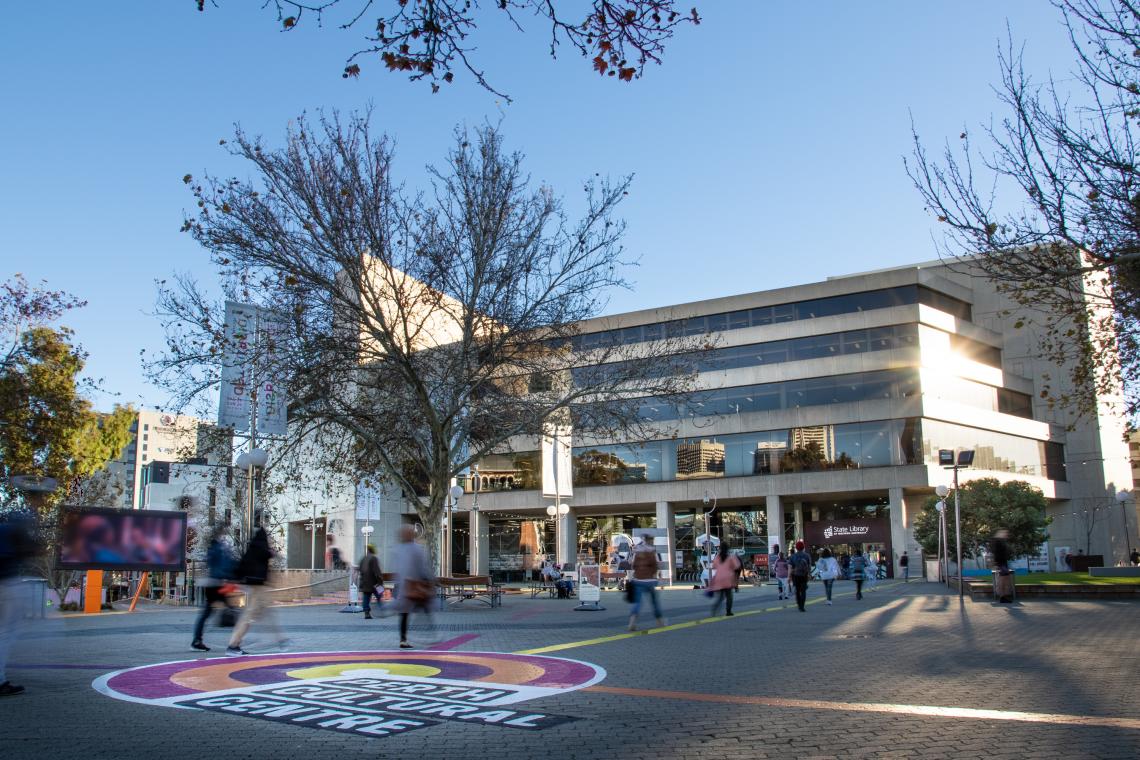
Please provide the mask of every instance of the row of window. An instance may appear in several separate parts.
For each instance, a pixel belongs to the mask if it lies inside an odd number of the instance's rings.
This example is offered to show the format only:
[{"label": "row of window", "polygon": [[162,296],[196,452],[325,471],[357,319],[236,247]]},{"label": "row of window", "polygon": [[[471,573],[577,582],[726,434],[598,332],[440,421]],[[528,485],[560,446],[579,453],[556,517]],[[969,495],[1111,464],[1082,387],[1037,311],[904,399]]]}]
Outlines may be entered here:
[{"label": "row of window", "polygon": [[[937,465],[940,448],[975,450],[974,468],[1066,480],[1063,445],[926,419],[903,419],[782,429],[711,437],[583,447],[572,449],[574,486],[608,485],[878,467],[923,463]],[[480,463],[480,491],[537,489],[539,485],[540,453],[531,451],[489,456]],[[474,483],[465,482],[466,491],[474,490]]]},{"label": "row of window", "polygon": [[925,287],[908,285],[898,287],[721,313],[651,324],[583,334],[575,337],[572,345],[577,350],[588,350],[613,345],[629,344],[675,337],[702,335],[730,330],[867,311],[906,305],[921,304],[933,307],[966,321],[971,319],[970,304]]}]

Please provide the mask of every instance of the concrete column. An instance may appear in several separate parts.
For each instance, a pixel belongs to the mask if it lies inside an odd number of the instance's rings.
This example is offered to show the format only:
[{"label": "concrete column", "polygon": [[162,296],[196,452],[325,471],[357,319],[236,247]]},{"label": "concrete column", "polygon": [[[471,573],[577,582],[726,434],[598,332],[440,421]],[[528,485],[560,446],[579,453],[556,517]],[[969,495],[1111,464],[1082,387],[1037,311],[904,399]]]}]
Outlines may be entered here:
[{"label": "concrete column", "polygon": [[901,568],[897,562],[903,551],[907,551],[910,562],[911,575],[921,574],[920,557],[917,551],[912,552],[911,539],[913,530],[912,517],[908,512],[908,503],[902,488],[890,488],[888,492],[890,511],[893,577],[901,577]]},{"label": "concrete column", "polygon": [[802,539],[804,532],[804,510],[802,502],[795,502],[794,505],[794,538],[797,540]]},{"label": "concrete column", "polygon": [[666,530],[667,546],[668,581],[671,586],[676,580],[675,554],[676,550],[675,525],[675,509],[670,502],[656,502],[656,515],[655,528]]},{"label": "concrete column", "polygon": [[476,511],[468,511],[469,521],[469,553],[471,564],[471,575],[487,575],[489,571],[489,519],[485,513]]},{"label": "concrete column", "polygon": [[559,544],[556,548],[556,560],[559,565],[571,562],[576,562],[577,534],[577,523],[575,510],[571,507],[567,514],[559,517],[560,523],[558,527],[560,533]]},{"label": "concrete column", "polygon": [[776,495],[768,495],[766,503],[766,512],[768,531],[768,551],[770,552],[773,544],[778,544],[782,551],[786,549],[783,534],[784,511],[780,496]]}]

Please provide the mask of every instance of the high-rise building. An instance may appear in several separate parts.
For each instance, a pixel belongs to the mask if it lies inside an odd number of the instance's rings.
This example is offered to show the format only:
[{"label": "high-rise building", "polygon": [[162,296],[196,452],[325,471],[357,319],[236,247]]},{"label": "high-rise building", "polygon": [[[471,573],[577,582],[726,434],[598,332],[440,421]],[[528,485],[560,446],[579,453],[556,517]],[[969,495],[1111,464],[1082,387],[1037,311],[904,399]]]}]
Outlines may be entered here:
[{"label": "high-rise building", "polygon": [[725,471],[725,446],[718,442],[703,440],[695,442],[678,444],[676,453],[677,461],[676,473],[678,479],[700,478],[722,476]]}]

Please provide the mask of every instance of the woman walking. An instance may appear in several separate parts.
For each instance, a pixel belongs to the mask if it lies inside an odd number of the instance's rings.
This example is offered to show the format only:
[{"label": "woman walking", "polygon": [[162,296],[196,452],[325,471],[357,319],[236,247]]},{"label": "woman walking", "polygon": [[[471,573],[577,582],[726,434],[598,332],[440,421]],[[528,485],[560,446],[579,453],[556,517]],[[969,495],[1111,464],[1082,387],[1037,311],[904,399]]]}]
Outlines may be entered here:
[{"label": "woman walking", "polygon": [[861,548],[856,548],[850,562],[850,576],[856,585],[856,600],[862,599],[862,588],[867,567],[866,559],[863,555]]},{"label": "woman walking", "polygon": [[790,598],[790,593],[789,575],[790,567],[785,556],[784,552],[780,552],[774,566],[774,572],[778,585],[778,599],[783,600]]},{"label": "woman walking", "polygon": [[714,602],[710,615],[715,617],[723,600],[726,607],[726,616],[733,616],[733,591],[737,581],[737,574],[741,569],[741,564],[739,558],[729,552],[727,543],[721,542],[718,553],[714,557],[712,564],[713,575],[709,585],[708,589],[714,596]]},{"label": "woman walking", "polygon": [[819,578],[823,583],[825,589],[826,599],[826,605],[832,606],[832,601],[833,585],[835,580],[840,574],[839,564],[828,548],[824,548],[816,565],[816,572]]},{"label": "woman walking", "polygon": [[399,614],[400,649],[413,649],[407,638],[409,615],[418,609],[426,613],[431,625],[430,606],[436,580],[426,553],[423,547],[414,541],[414,528],[410,525],[403,525],[400,529],[400,542],[395,550],[395,568],[398,579],[398,593],[395,607]]},{"label": "woman walking", "polygon": [[643,535],[643,542],[635,547],[633,554],[633,577],[631,581],[633,593],[633,600],[628,628],[631,631],[635,631],[643,597],[649,595],[658,626],[663,627],[665,622],[656,590],[658,569],[658,560],[652,537]]}]

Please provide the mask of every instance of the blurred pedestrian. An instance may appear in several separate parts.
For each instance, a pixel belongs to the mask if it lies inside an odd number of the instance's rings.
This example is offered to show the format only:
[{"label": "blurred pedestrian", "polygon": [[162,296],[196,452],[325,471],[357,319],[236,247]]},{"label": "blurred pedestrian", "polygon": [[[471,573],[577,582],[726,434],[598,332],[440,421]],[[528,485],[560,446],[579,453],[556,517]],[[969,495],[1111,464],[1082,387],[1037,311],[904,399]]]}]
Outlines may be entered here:
[{"label": "blurred pedestrian", "polygon": [[868,554],[866,557],[866,563],[865,576],[868,582],[868,590],[875,591],[877,586],[878,574],[879,569],[873,554]]},{"label": "blurred pedestrian", "polygon": [[374,544],[367,544],[365,555],[361,558],[358,568],[358,588],[362,596],[362,606],[364,614],[364,619],[373,619],[371,612],[371,599],[374,595],[381,612],[383,612],[383,598],[384,588],[381,568]]},{"label": "blurred pedestrian", "polygon": [[666,625],[657,592],[658,560],[652,537],[645,535],[641,544],[634,547],[632,564],[633,572],[632,584],[633,592],[633,600],[628,628],[632,631],[636,630],[638,617],[641,609],[642,600],[646,595],[650,598],[657,623],[659,627]]},{"label": "blurred pedestrian", "polygon": [[856,599],[859,600],[863,599],[862,590],[867,568],[867,561],[863,554],[862,549],[857,547],[854,551],[854,556],[851,558],[849,566],[850,578],[856,583]]},{"label": "blurred pedestrian", "polygon": [[219,526],[211,534],[207,548],[206,557],[207,572],[205,577],[197,580],[195,584],[203,590],[202,608],[195,622],[191,648],[198,651],[209,652],[210,648],[203,643],[204,628],[216,605],[222,605],[223,611],[228,605],[228,598],[221,590],[226,581],[233,577],[235,564],[231,544],[228,540],[224,526]]},{"label": "blurred pedestrian", "polygon": [[739,558],[734,554],[730,554],[727,542],[722,541],[717,553],[713,558],[712,567],[713,574],[708,589],[715,597],[710,615],[715,617],[723,601],[725,604],[726,616],[733,616],[733,595],[737,580],[737,574],[742,568]]},{"label": "blurred pedestrian", "polygon": [[0,697],[17,695],[25,692],[25,687],[13,684],[7,678],[6,668],[11,645],[17,636],[24,619],[27,587],[20,579],[20,573],[25,562],[37,553],[34,518],[27,512],[11,512],[0,524]]},{"label": "blurred pedestrian", "polygon": [[899,560],[899,564],[902,570],[905,584],[909,582],[909,558],[907,553],[905,550]]},{"label": "blurred pedestrian", "polygon": [[264,621],[276,635],[278,647],[282,648],[288,645],[288,641],[285,637],[271,608],[271,593],[266,585],[269,577],[269,566],[274,553],[270,547],[267,533],[263,527],[258,527],[240,560],[235,573],[245,595],[245,608],[236,625],[226,651],[228,656],[236,656],[248,654],[242,647],[243,640],[253,621]]},{"label": "blurred pedestrian", "polygon": [[777,581],[778,587],[778,599],[783,600],[790,598],[791,593],[790,588],[789,575],[790,567],[785,557],[783,552],[779,552],[775,561],[773,571]]},{"label": "blurred pedestrian", "polygon": [[824,586],[827,605],[832,605],[833,583],[840,575],[841,570],[837,561],[828,547],[822,550],[820,558],[816,565],[816,571],[819,578]]},{"label": "blurred pedestrian", "polygon": [[1010,551],[1008,541],[1009,531],[1002,528],[996,532],[991,542],[990,548],[994,566],[999,571],[1009,571]]},{"label": "blurred pedestrian", "polygon": [[325,564],[325,569],[338,570],[344,569],[346,564],[343,558],[340,549],[335,544],[335,536],[329,533],[326,537]]},{"label": "blurred pedestrian", "polygon": [[414,527],[406,524],[401,526],[399,533],[400,542],[395,549],[395,568],[398,592],[395,608],[399,614],[400,649],[410,649],[414,647],[407,639],[410,613],[420,609],[428,615],[429,626],[431,622],[430,604],[434,593],[435,579],[425,548],[416,542]]},{"label": "blurred pedestrian", "polygon": [[789,559],[790,570],[789,574],[794,587],[797,607],[801,612],[805,611],[807,589],[812,565],[810,556],[806,551],[804,542],[800,540],[795,543],[795,551]]}]

